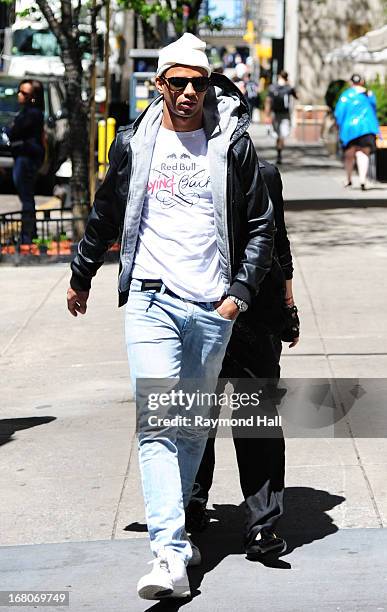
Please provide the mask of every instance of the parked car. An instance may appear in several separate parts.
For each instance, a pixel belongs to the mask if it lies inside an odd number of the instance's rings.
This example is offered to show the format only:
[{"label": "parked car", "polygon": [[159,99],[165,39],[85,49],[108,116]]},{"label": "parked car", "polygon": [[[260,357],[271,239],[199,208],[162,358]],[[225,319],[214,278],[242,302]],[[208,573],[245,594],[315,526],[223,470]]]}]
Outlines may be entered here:
[{"label": "parked car", "polygon": [[[67,113],[65,105],[65,96],[63,84],[58,78],[42,77],[32,74],[30,78],[38,78],[42,83],[44,88],[45,106],[45,129],[47,145],[45,159],[39,171],[39,178],[37,192],[45,194],[51,194],[55,181],[55,174],[68,157],[68,134],[69,136]],[[17,101],[17,95],[20,79],[7,76],[0,76],[0,130],[11,125],[20,108]],[[1,182],[9,178],[12,170],[13,160],[10,149],[5,143],[0,141],[0,192],[1,190]],[[29,78],[28,74],[25,78]]]}]

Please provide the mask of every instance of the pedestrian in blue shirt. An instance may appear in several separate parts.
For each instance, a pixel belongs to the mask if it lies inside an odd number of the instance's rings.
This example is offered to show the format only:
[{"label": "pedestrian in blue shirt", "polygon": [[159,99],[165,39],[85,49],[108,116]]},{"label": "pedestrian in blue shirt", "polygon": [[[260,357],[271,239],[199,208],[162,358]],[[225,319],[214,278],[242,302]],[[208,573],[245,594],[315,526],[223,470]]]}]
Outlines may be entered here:
[{"label": "pedestrian in blue shirt", "polygon": [[367,90],[364,85],[364,80],[359,74],[354,74],[351,78],[351,87],[344,91],[340,97],[335,109],[335,116],[339,129],[339,135],[344,151],[344,161],[346,173],[346,187],[352,186],[352,175],[355,159],[356,161],[362,190],[366,190],[366,180],[369,164],[369,156],[375,149],[376,136],[380,131],[376,111],[376,100],[373,92]]}]

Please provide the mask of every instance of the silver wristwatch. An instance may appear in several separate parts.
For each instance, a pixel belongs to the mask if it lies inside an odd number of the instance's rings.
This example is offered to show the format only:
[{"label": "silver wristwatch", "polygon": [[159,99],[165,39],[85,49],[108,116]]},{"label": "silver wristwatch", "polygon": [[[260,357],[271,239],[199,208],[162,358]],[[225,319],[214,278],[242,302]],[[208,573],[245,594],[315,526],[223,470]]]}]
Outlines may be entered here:
[{"label": "silver wristwatch", "polygon": [[243,300],[233,295],[228,295],[227,297],[234,302],[237,306],[240,312],[244,312],[247,311],[248,307],[248,304]]}]

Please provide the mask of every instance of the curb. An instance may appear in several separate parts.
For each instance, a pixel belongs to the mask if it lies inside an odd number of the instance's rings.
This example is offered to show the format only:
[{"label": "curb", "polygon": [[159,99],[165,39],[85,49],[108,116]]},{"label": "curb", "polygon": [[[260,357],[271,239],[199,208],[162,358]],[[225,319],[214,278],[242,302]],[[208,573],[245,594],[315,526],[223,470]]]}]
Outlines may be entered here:
[{"label": "curb", "polygon": [[[71,263],[76,253],[74,253],[67,255],[29,255],[31,254],[22,255],[17,253],[13,254],[0,254],[0,265],[9,265],[17,267],[20,266],[32,266],[36,265],[41,266],[47,266],[59,263]],[[104,257],[104,263],[119,263],[119,251],[108,251]]]},{"label": "curb", "polygon": [[286,199],[286,196],[284,199],[285,208],[290,209],[299,210],[318,209],[353,208],[363,208],[363,209],[372,207],[383,208],[387,207],[387,199],[370,199],[364,198],[360,199],[350,198],[326,199]]}]

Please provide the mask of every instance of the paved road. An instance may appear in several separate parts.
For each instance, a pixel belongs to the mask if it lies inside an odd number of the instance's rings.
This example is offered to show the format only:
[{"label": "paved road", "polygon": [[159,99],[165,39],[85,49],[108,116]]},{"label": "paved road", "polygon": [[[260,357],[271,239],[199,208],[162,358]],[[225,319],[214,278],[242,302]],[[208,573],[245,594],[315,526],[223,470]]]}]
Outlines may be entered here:
[{"label": "paved road", "polygon": [[[0,447],[1,519],[0,588],[70,589],[73,611],[172,609],[138,602],[133,590],[149,559],[134,437],[134,414],[122,331],[124,312],[116,308],[116,265],[105,265],[95,279],[87,317],[74,319],[67,314],[64,301],[69,276],[67,266],[58,264],[46,268],[0,266],[1,315],[0,322],[1,420]],[[280,530],[289,537],[290,549],[275,568],[246,562],[240,545],[241,498],[231,440],[217,440],[217,471],[211,497],[213,521],[206,540],[200,542],[205,552],[205,568],[191,575],[197,596],[186,608],[208,610],[330,611],[359,612],[385,609],[387,600],[386,555],[387,491],[386,487],[387,447],[385,438],[288,439],[287,443],[287,484],[286,513]],[[297,349],[283,351],[283,377],[322,377],[383,378],[387,370],[386,270],[385,230],[387,219],[386,208],[290,209],[287,216],[296,264],[295,296],[302,315],[302,341]]]}]

